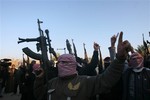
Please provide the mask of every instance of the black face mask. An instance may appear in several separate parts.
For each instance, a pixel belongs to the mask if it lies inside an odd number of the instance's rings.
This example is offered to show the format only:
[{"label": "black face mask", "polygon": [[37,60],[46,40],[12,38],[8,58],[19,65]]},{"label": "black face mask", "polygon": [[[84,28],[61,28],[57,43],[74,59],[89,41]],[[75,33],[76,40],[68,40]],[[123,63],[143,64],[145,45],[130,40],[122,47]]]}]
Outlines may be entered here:
[{"label": "black face mask", "polygon": [[104,65],[105,69],[111,64],[107,62],[108,63],[104,63]]}]

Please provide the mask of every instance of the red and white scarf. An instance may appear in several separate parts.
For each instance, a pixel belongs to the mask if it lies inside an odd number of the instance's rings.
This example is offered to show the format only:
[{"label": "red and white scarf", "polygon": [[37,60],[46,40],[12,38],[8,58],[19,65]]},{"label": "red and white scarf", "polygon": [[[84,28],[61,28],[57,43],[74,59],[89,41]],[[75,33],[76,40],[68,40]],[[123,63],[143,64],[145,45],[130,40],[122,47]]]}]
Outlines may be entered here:
[{"label": "red and white scarf", "polygon": [[135,53],[132,53],[129,61],[129,67],[136,69],[138,69],[142,67],[143,67],[143,60],[144,60],[142,56],[140,56],[142,55],[137,52],[133,52]]},{"label": "red and white scarf", "polygon": [[64,54],[60,56],[59,55],[58,61],[58,65],[57,63],[58,69],[58,76],[60,77],[64,77],[72,75],[77,74],[77,69],[76,71],[77,64],[76,60],[74,56],[70,54]]}]

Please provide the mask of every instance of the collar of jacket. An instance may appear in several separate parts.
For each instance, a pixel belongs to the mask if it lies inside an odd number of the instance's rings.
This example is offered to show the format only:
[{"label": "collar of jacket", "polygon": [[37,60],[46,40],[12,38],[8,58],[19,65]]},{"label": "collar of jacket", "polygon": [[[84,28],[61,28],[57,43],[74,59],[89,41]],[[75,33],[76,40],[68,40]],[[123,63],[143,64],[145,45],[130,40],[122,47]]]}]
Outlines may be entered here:
[{"label": "collar of jacket", "polygon": [[136,72],[141,72],[142,71],[144,67],[139,67],[141,68],[133,68],[133,71]]},{"label": "collar of jacket", "polygon": [[59,79],[66,80],[72,79],[77,76],[77,74],[73,74],[73,75],[63,77],[59,77],[61,78]]}]

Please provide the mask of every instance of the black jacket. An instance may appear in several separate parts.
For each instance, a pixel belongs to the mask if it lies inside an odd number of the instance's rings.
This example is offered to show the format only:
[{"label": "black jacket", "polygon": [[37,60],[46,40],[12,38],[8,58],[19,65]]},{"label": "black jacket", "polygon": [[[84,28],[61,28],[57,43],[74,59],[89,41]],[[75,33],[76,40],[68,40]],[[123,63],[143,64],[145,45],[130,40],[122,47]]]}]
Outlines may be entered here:
[{"label": "black jacket", "polygon": [[[136,72],[132,70],[134,69],[130,68],[128,68],[125,72],[123,76],[123,100],[150,100],[150,69],[146,68],[142,68],[144,69],[140,72]],[[133,96],[129,94],[130,92],[129,93],[129,88],[132,89]],[[133,84],[131,85],[129,85],[131,80],[132,82],[133,80]],[[132,77],[134,78],[131,78]]]}]

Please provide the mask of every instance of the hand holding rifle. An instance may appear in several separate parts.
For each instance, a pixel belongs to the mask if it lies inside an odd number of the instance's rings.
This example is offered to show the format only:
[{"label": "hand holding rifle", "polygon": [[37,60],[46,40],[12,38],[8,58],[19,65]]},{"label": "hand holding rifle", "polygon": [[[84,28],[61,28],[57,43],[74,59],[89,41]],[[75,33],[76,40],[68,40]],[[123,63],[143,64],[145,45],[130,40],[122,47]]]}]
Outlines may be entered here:
[{"label": "hand holding rifle", "polygon": [[93,46],[95,51],[98,51],[100,47],[99,44],[94,42],[94,45]]}]

